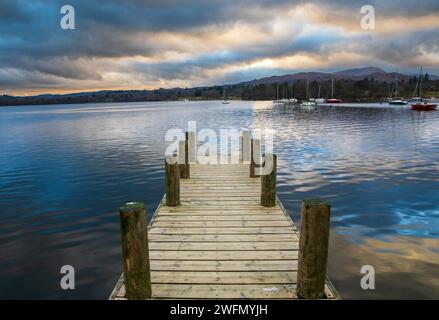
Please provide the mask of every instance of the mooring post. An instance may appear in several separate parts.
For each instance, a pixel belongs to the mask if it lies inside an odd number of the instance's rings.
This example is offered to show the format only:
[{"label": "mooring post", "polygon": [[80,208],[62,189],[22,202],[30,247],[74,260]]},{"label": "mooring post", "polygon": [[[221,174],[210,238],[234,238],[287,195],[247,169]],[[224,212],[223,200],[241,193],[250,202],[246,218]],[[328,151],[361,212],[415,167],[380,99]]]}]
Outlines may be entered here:
[{"label": "mooring post", "polygon": [[243,163],[247,163],[250,162],[251,152],[251,132],[248,130],[244,130],[242,134],[242,161]]},{"label": "mooring post", "polygon": [[191,131],[187,132],[186,133],[186,139],[188,143],[188,152],[187,150],[188,158],[188,163],[190,164],[194,164],[196,161],[196,145],[195,132]]},{"label": "mooring post", "polygon": [[271,172],[264,172],[265,174],[261,176],[261,205],[264,207],[274,207],[276,204],[276,184],[277,162],[277,156],[273,154],[265,154],[265,164],[264,169],[268,171],[271,166]]},{"label": "mooring post", "polygon": [[144,204],[135,202],[129,203],[120,208],[121,237],[122,247],[124,280],[127,299],[131,299],[138,300],[151,298],[152,293],[151,286],[150,266],[146,217],[146,210]]},{"label": "mooring post", "polygon": [[322,200],[316,199],[307,199],[302,201],[301,216],[301,228],[299,246],[298,275],[297,292],[298,298],[313,299],[320,299],[325,297],[324,293],[328,252],[329,233],[330,221],[330,204]]},{"label": "mooring post", "polygon": [[189,179],[190,177],[190,169],[188,161],[188,155],[187,144],[188,146],[187,140],[181,140],[183,141],[179,141],[179,151],[180,175],[181,179]]},{"label": "mooring post", "polygon": [[180,167],[177,161],[170,156],[167,156],[165,162],[165,166],[166,200],[166,206],[180,206]]},{"label": "mooring post", "polygon": [[[261,176],[256,174],[256,168],[260,166],[261,164],[261,143],[259,139],[251,139],[251,154],[250,173],[250,177],[255,178],[255,177],[259,177]],[[258,159],[258,164],[255,159]]]}]

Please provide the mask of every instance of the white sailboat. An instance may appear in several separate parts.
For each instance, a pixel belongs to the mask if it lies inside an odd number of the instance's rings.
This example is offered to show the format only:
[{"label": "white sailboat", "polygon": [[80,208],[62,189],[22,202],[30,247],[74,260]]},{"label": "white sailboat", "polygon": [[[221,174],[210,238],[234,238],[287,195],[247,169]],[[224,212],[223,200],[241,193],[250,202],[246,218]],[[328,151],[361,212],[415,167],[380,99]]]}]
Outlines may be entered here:
[{"label": "white sailboat", "polygon": [[230,101],[226,99],[226,87],[224,87],[224,92],[222,104],[230,104]]},{"label": "white sailboat", "polygon": [[391,105],[406,105],[407,103],[407,102],[401,99],[397,99],[398,85],[398,76],[396,76],[395,80],[395,84],[394,97],[392,92],[388,103]]},{"label": "white sailboat", "polygon": [[280,105],[285,103],[285,99],[279,99],[279,86],[280,85],[276,84],[277,93],[276,96],[276,100],[273,100],[273,105]]},{"label": "white sailboat", "polygon": [[297,104],[298,101],[295,97],[294,99],[293,92],[293,85],[292,83],[291,92],[291,96],[289,100],[288,98],[289,103],[292,104]]},{"label": "white sailboat", "polygon": [[316,105],[316,103],[313,98],[311,101],[309,93],[309,79],[307,79],[307,100],[303,101],[302,102],[300,105],[302,107],[315,107]]},{"label": "white sailboat", "polygon": [[320,98],[320,95],[321,87],[319,84],[318,88],[318,92],[317,99],[315,99],[316,104],[324,104],[326,100],[324,98]]}]

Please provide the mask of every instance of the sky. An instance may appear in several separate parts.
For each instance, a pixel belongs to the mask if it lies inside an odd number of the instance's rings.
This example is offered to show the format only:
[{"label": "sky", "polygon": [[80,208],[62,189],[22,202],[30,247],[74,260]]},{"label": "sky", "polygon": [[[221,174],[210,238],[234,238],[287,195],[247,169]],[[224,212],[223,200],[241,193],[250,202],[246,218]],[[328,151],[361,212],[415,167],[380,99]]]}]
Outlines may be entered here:
[{"label": "sky", "polygon": [[[439,0],[433,0],[337,0],[333,1],[323,0],[308,1],[294,0],[116,0],[0,0],[0,94],[29,95],[44,93],[62,93],[111,89],[144,89],[199,86],[239,82],[267,76],[306,71],[336,71],[348,68],[375,66],[385,70],[416,74],[422,64],[430,74],[439,75]],[[59,10],[67,3],[75,8],[75,30],[63,30],[59,23],[64,16]],[[375,11],[375,29],[361,28],[361,7],[365,5],[372,5]]]}]

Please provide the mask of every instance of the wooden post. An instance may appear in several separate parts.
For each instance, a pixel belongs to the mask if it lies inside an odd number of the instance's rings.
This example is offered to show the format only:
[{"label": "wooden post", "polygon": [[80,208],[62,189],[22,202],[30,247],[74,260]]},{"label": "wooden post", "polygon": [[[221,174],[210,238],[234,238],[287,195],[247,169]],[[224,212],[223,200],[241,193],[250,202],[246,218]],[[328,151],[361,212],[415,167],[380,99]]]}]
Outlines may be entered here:
[{"label": "wooden post", "polygon": [[[260,166],[261,152],[261,144],[259,139],[251,139],[251,154],[250,173],[250,177],[254,178],[256,177],[260,177],[260,176],[256,174],[256,170],[255,169]],[[255,159],[259,159],[259,164],[256,163]]]},{"label": "wooden post", "polygon": [[177,161],[172,161],[172,157],[167,157],[165,162],[166,190],[166,206],[180,206],[180,167]]},{"label": "wooden post", "polygon": [[149,257],[148,240],[146,220],[146,210],[143,203],[128,203],[120,208],[121,237],[123,258],[123,264],[124,280],[127,299],[133,299],[138,300],[151,298],[152,293],[151,286],[150,266]]},{"label": "wooden post", "polygon": [[276,155],[270,154],[266,154],[265,159],[265,166],[269,165],[266,163],[272,163],[272,169],[270,173],[265,175],[261,175],[261,205],[264,207],[274,207],[276,204],[276,181],[277,163],[277,159]]},{"label": "wooden post", "polygon": [[186,139],[188,142],[188,153],[187,151],[188,157],[188,163],[191,164],[195,163],[196,161],[196,145],[195,132],[191,131],[187,132],[186,133]]},{"label": "wooden post", "polygon": [[328,252],[329,233],[330,221],[330,206],[327,202],[317,199],[307,199],[302,201],[301,216],[301,227],[299,247],[298,275],[297,294],[299,298],[312,299],[319,299],[324,298],[324,291],[326,276],[326,272]]},{"label": "wooden post", "polygon": [[243,163],[247,163],[250,162],[251,152],[251,135],[250,131],[246,130],[242,132],[242,161]]},{"label": "wooden post", "polygon": [[181,179],[189,179],[190,177],[190,170],[188,160],[188,155],[187,144],[188,146],[187,140],[181,140],[183,141],[179,141],[179,151],[180,175]]}]

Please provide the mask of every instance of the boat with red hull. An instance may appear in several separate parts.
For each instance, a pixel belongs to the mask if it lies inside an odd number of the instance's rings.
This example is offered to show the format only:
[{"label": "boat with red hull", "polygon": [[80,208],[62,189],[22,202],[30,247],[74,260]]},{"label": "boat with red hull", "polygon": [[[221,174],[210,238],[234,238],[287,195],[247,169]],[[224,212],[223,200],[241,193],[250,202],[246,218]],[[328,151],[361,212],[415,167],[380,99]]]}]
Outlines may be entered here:
[{"label": "boat with red hull", "polygon": [[422,111],[427,111],[436,110],[437,106],[437,104],[429,103],[425,102],[421,103],[420,102],[412,104],[411,103],[411,107],[413,110]]},{"label": "boat with red hull", "polygon": [[411,106],[412,110],[421,111],[427,111],[436,110],[437,106],[437,104],[425,101],[422,98],[422,80],[424,76],[422,72],[422,67],[421,65],[418,81],[415,88],[414,95],[416,95],[418,87],[419,85],[419,97],[415,97],[414,99],[414,103],[411,103]]},{"label": "boat with red hull", "polygon": [[328,99],[327,98],[326,103],[334,103],[332,104],[338,103],[342,103],[342,100],[341,99],[337,99],[333,98],[335,99]]},{"label": "boat with red hull", "polygon": [[328,104],[333,104],[342,103],[342,100],[340,99],[334,98],[334,80],[332,77],[331,82],[331,98],[326,99],[325,103]]}]

